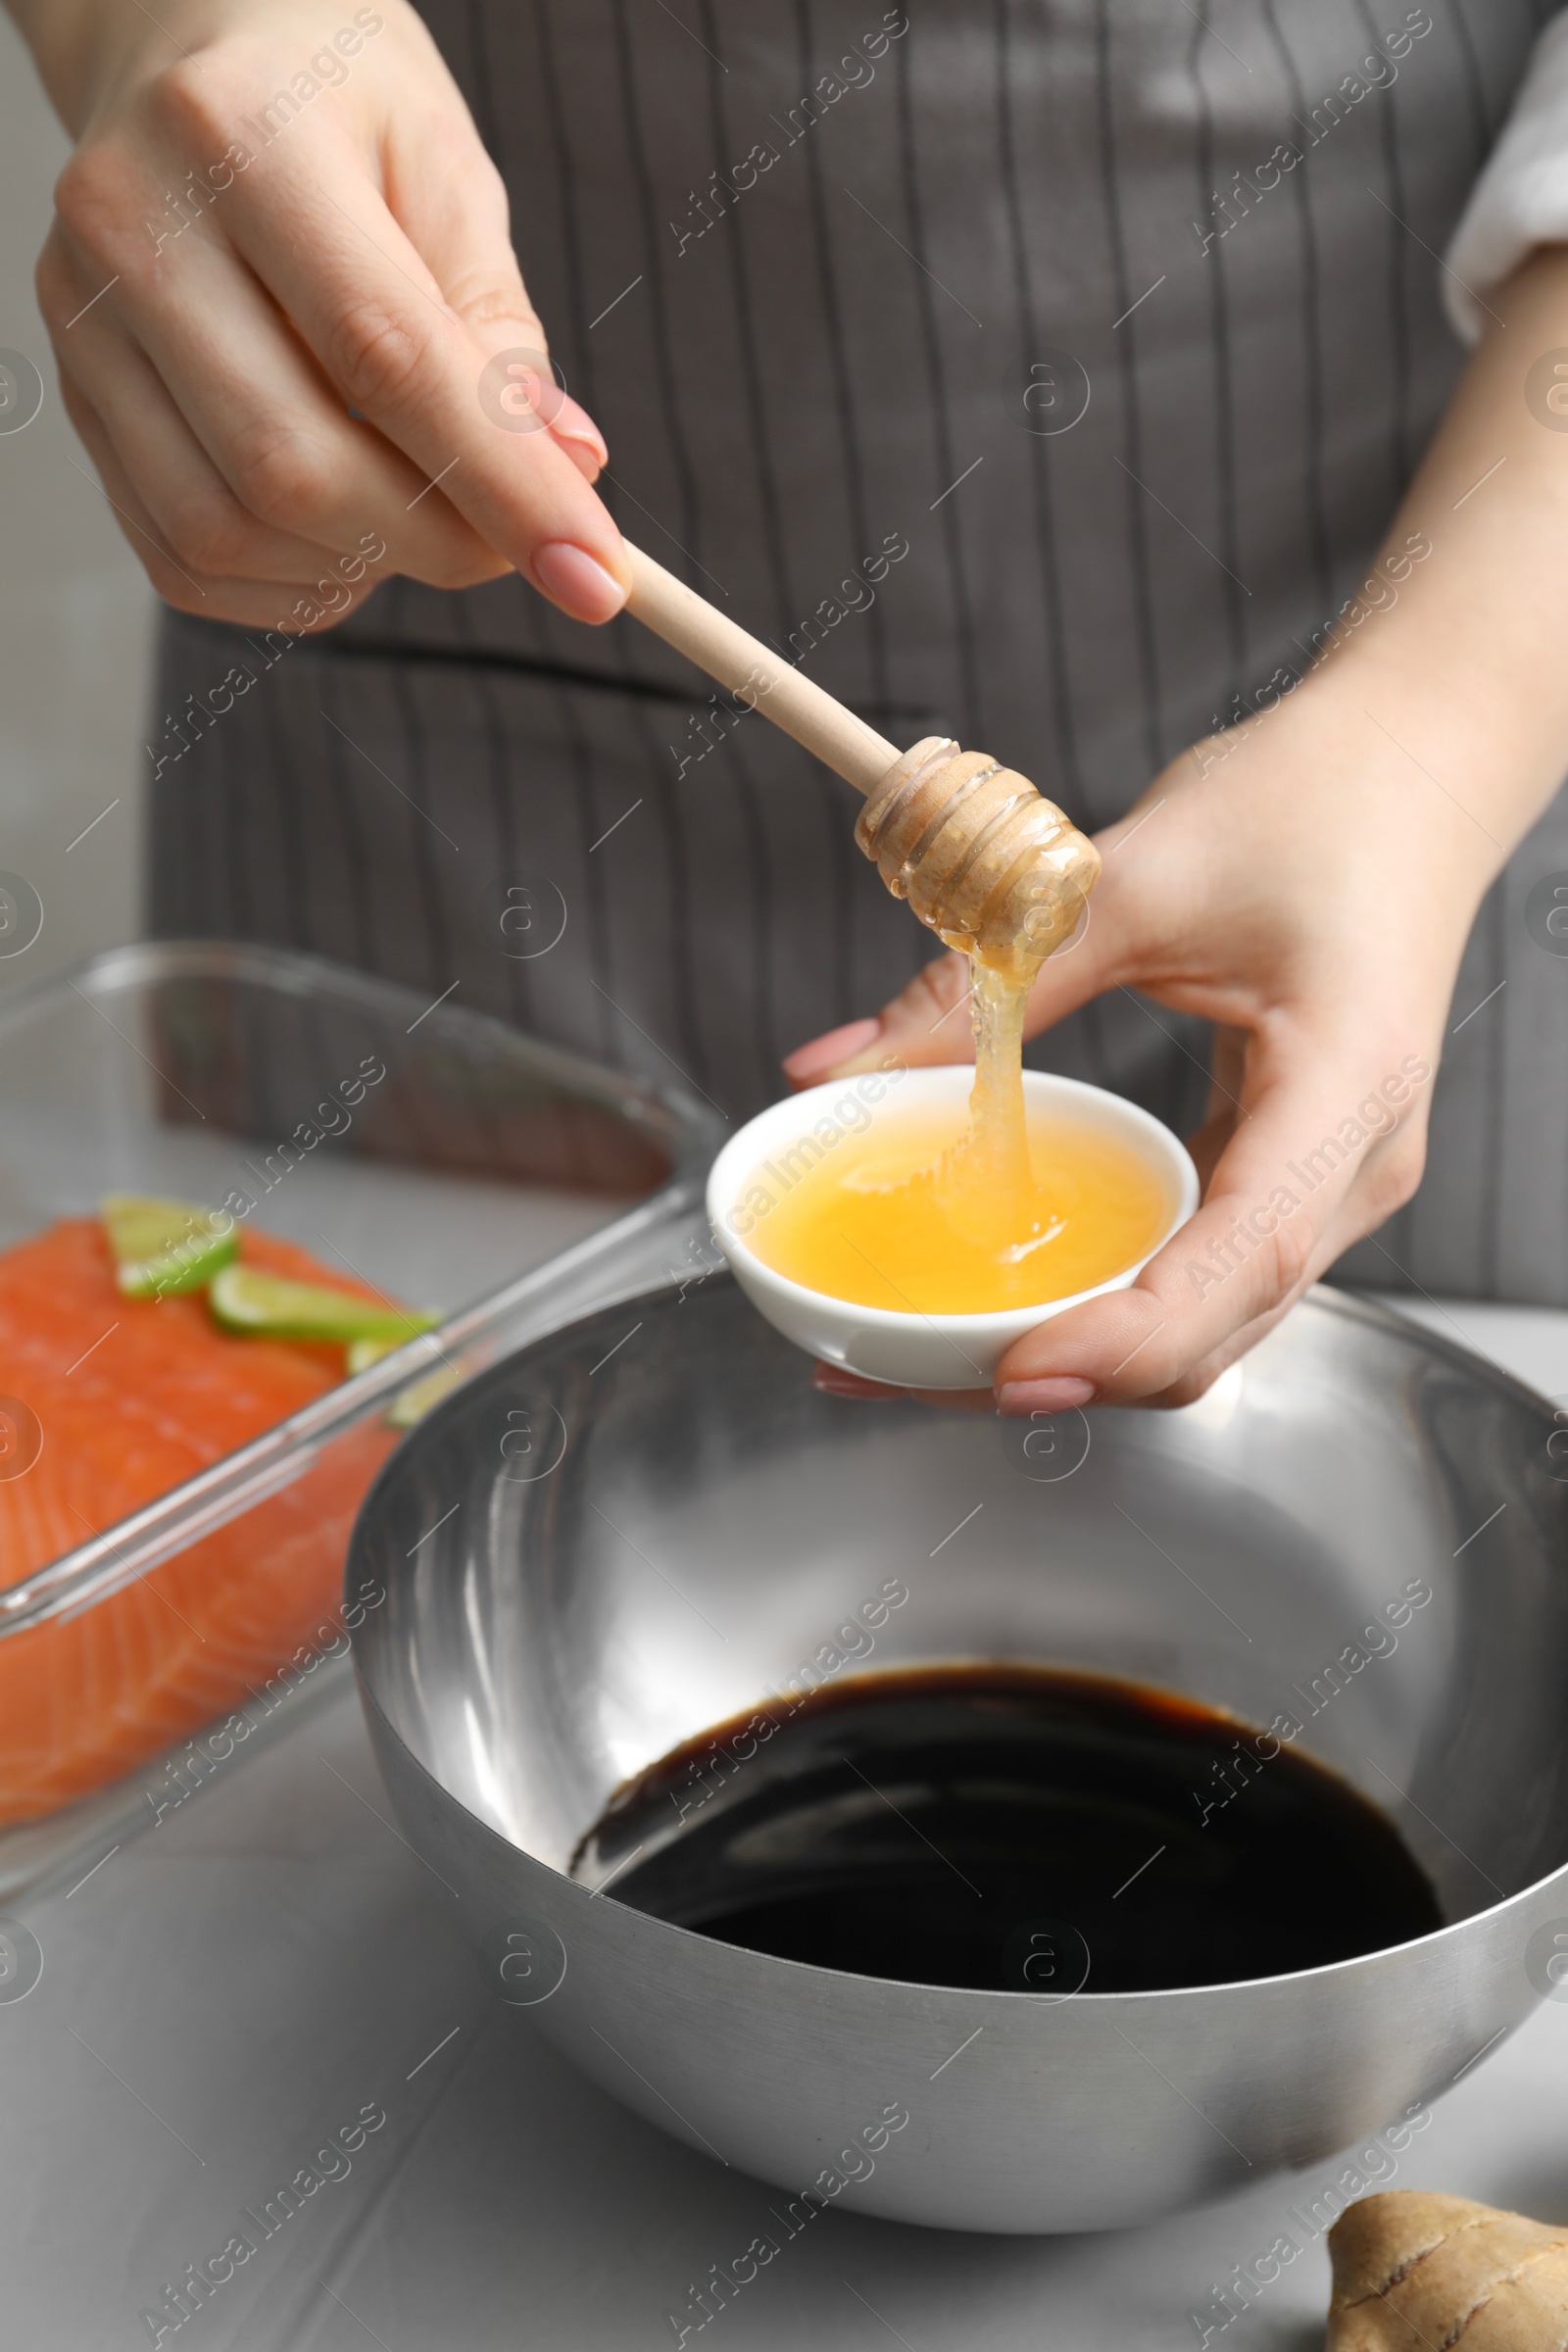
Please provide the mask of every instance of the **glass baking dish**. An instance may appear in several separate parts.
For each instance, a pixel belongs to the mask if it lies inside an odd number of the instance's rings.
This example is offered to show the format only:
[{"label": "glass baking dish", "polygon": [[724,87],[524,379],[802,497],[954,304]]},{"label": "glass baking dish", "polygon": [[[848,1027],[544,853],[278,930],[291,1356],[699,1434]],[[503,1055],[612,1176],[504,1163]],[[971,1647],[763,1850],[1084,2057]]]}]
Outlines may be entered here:
[{"label": "glass baking dish", "polygon": [[[363,1491],[424,1401],[553,1324],[660,1279],[691,1280],[710,1269],[697,1210],[721,1121],[679,1085],[626,1080],[530,1039],[501,1022],[286,951],[184,941],[125,948],[10,1000],[0,1017],[0,1250],[31,1237],[58,1218],[95,1214],[106,1191],[163,1194],[220,1206],[403,1301],[442,1311],[441,1327],[334,1389],[174,1490],[95,1533],[84,1511],[80,1544],[0,1591],[0,1893],[168,1812],[341,1679],[356,1628],[378,1595],[342,1595],[342,1556]],[[50,1439],[0,1358],[0,1501],[24,1512],[26,1472]]]}]

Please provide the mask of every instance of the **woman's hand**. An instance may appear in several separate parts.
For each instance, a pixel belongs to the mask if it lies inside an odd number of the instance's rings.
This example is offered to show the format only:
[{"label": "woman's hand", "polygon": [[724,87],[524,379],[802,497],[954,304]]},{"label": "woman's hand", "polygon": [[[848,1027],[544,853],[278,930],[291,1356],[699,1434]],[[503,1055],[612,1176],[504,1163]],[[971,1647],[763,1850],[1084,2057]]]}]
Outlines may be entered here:
[{"label": "woman's hand", "polygon": [[[1202,1207],[1127,1289],[1058,1314],[1013,1345],[997,1372],[996,1400],[1004,1414],[1050,1413],[1098,1401],[1186,1403],[1267,1331],[1311,1281],[1410,1197],[1420,1177],[1432,1088],[1459,957],[1484,892],[1568,769],[1568,438],[1533,387],[1568,348],[1568,248],[1540,250],[1491,301],[1500,316],[1474,359],[1370,577],[1334,625],[1323,662],[1263,714],[1182,755],[1101,843],[1104,865],[1084,937],[1046,964],[1030,1001],[1031,1034],[1111,987],[1218,1023],[1208,1121],[1192,1145],[1206,1186]],[[893,1052],[917,1064],[957,1058],[965,968],[939,958],[881,1016],[803,1047],[785,1065],[797,1085],[874,1065]],[[870,1386],[822,1368],[822,1386],[862,1395]]]},{"label": "woman's hand", "polygon": [[[131,0],[16,0],[52,97],[80,141],[56,189],[57,217],[38,266],[38,295],[59,363],[64,400],[134,549],[162,597],[183,611],[250,625],[302,628],[341,616],[393,570],[452,588],[516,569],[579,619],[606,620],[623,602],[625,566],[615,526],[590,487],[608,455],[595,425],[550,379],[545,339],[511,248],[505,191],[432,40],[406,0],[166,0],[154,17]],[[385,550],[368,567],[352,561],[374,540]]]},{"label": "woman's hand", "polygon": [[[1031,1035],[1106,989],[1122,988],[1219,1024],[1207,1123],[1191,1145],[1206,1187],[1203,1206],[1128,1289],[1048,1320],[1008,1349],[996,1380],[1004,1412],[1050,1412],[1099,1401],[1190,1401],[1347,1248],[1408,1199],[1421,1174],[1430,1092],[1457,963],[1490,864],[1489,844],[1414,764],[1444,759],[1427,727],[1404,748],[1371,715],[1331,693],[1302,690],[1249,729],[1182,755],[1120,824],[1099,837],[1104,866],[1080,939],[1046,963],[1029,1001]],[[913,1065],[955,1059],[969,973],[962,957],[944,956],[925,968],[834,1072],[874,1067],[892,1053]],[[787,1065],[798,1083],[825,1075],[808,1047]]]}]

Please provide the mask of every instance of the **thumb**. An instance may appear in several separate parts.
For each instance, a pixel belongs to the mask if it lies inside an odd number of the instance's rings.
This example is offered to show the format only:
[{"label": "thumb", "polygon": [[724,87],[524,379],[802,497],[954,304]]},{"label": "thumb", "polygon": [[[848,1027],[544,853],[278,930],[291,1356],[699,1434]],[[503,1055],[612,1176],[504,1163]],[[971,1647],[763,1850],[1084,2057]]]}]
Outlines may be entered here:
[{"label": "thumb", "polygon": [[973,1057],[973,1039],[966,1013],[970,990],[968,958],[949,953],[928,963],[877,1016],[853,1022],[808,1042],[784,1058],[783,1068],[794,1085],[805,1086],[875,1069],[894,1054],[910,1066],[960,1061]]}]

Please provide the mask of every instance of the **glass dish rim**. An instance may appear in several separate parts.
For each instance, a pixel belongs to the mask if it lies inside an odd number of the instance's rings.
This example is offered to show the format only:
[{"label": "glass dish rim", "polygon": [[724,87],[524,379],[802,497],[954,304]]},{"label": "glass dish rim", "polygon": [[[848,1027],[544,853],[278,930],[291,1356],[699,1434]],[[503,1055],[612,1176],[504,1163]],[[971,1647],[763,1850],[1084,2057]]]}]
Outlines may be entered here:
[{"label": "glass dish rim", "polygon": [[416,1011],[434,1034],[489,1035],[509,1055],[524,1057],[540,1075],[599,1101],[664,1144],[672,1165],[663,1183],[622,1215],[454,1313],[443,1324],[341,1384],[206,1469],[0,1592],[0,1641],[81,1612],[151,1571],[300,1477],[337,1438],[384,1408],[403,1387],[512,1322],[535,1294],[701,1200],[708,1169],[726,1121],[682,1085],[622,1075],[536,1038],[491,1013],[424,1004],[415,990],[301,952],[261,943],[183,939],[137,942],[103,951],[15,988],[0,1004],[0,1051],[13,1031],[56,1000],[64,1008],[71,993],[101,1013],[96,997],[114,998],[138,984],[188,977],[250,980],[302,1000],[327,991],[382,1014]]}]

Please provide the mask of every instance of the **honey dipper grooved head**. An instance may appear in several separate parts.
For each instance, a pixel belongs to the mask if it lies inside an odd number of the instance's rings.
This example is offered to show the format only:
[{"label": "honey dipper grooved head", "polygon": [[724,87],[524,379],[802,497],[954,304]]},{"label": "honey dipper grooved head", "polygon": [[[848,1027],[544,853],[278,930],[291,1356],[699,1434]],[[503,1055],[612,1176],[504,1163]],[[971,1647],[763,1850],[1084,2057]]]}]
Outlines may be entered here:
[{"label": "honey dipper grooved head", "polygon": [[929,737],[905,754],[870,795],[857,822],[857,839],[891,890],[949,945],[1003,969],[1027,974],[1073,932],[1100,872],[1100,857],[1093,845],[1027,778],[946,739]]}]

